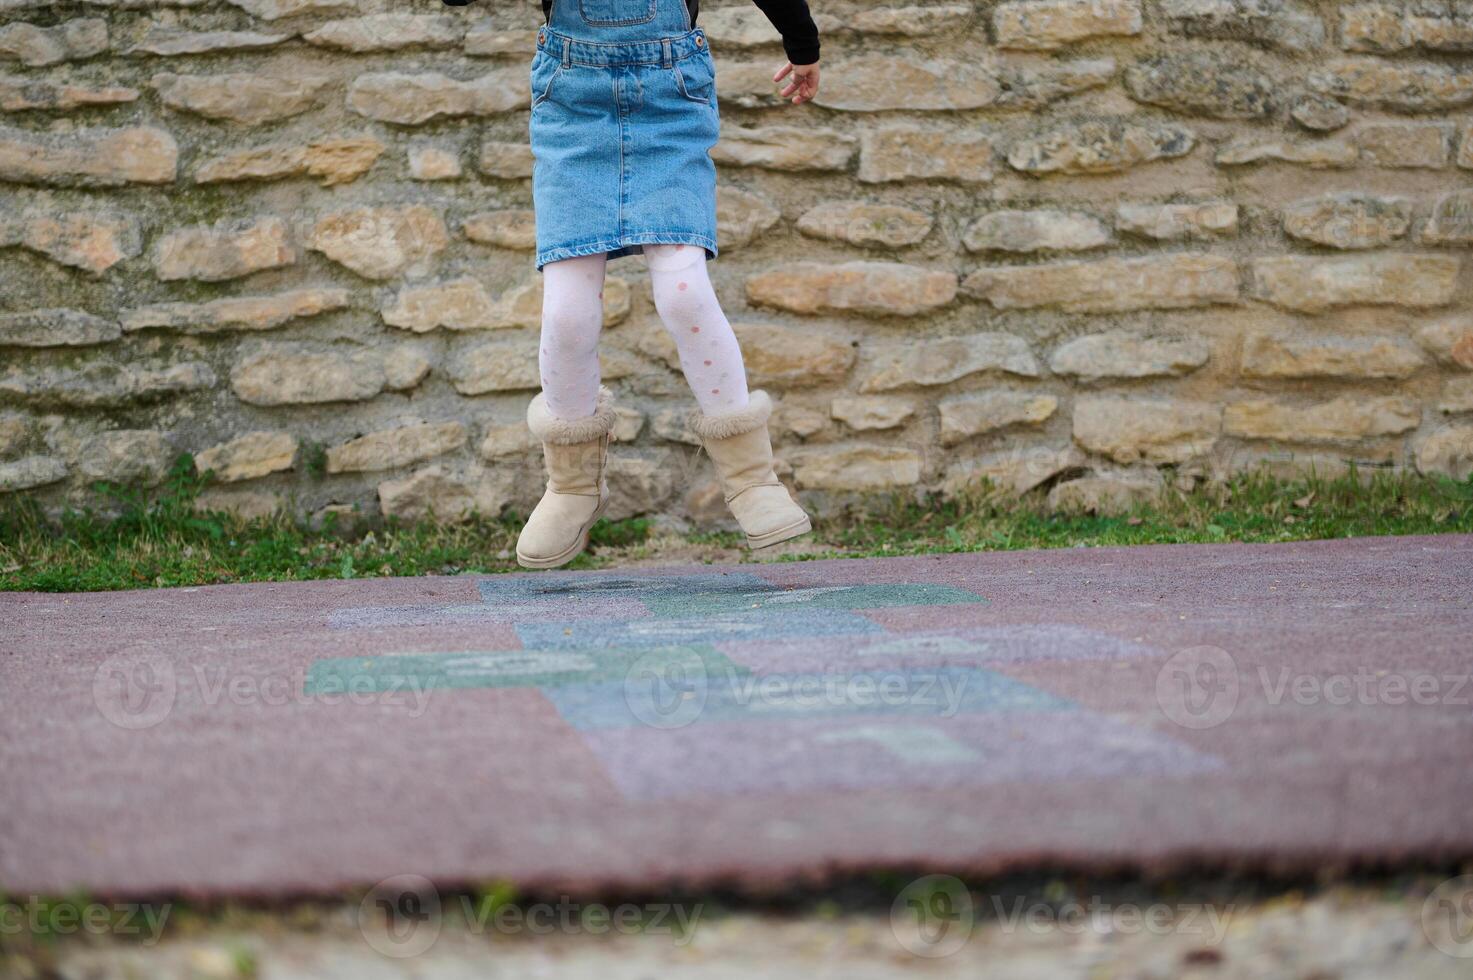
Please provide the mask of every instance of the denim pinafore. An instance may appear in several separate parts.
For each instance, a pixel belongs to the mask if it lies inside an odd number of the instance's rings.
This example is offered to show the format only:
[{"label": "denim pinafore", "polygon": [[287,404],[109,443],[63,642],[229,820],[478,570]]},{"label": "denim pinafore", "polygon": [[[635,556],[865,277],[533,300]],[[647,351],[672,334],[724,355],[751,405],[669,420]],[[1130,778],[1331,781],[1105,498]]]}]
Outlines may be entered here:
[{"label": "denim pinafore", "polygon": [[530,145],[534,155],[533,184],[536,237],[536,269],[560,259],[606,252],[610,258],[642,252],[645,243],[688,244],[704,247],[710,259],[716,256],[716,170],[709,152],[718,139],[719,119],[714,68],[704,30],[691,25],[685,0],[553,0],[548,23],[539,29],[531,69]]}]

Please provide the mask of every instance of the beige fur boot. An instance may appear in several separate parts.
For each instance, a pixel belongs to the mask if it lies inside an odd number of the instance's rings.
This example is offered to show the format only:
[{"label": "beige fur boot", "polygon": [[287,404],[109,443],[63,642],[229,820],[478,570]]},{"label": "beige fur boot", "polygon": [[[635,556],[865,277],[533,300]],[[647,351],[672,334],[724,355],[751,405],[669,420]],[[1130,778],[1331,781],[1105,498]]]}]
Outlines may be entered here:
[{"label": "beige fur boot", "polygon": [[764,391],[756,390],[749,393],[749,406],[741,411],[720,415],[709,415],[697,412],[691,424],[714,463],[723,486],[725,501],[746,535],[749,547],[756,549],[766,547],[810,531],[811,520],[776,476],[768,426],[772,407],[770,399]]},{"label": "beige fur boot", "polygon": [[615,418],[611,394],[606,387],[600,387],[594,415],[572,421],[555,418],[548,410],[542,392],[534,397],[526,410],[529,429],[542,442],[548,479],[545,493],[532,512],[518,538],[516,551],[519,564],[529,568],[549,568],[566,564],[586,548],[591,527],[605,511],[609,496],[605,478],[608,445]]}]

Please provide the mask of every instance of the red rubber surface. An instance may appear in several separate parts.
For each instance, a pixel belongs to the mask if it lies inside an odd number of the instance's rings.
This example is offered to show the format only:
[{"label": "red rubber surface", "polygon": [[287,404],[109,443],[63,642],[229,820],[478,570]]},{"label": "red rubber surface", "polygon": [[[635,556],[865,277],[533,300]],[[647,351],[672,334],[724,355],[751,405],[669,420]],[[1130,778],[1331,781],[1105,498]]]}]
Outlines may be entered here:
[{"label": "red rubber surface", "polygon": [[[1149,867],[1203,861],[1279,868],[1473,855],[1473,536],[1444,536],[1274,545],[1171,546],[603,572],[249,585],[85,595],[0,594],[0,889],[9,892],[276,894],[329,891],[412,872],[449,885],[509,877],[528,888],[588,889],[739,882],[759,887],[874,866],[984,872],[1024,866]],[[673,728],[644,723],[628,698],[642,658],[669,646],[670,631],[741,678],[895,681],[899,695],[879,706],[854,694],[802,709],[771,691],[739,705],[716,690],[728,676],[707,677],[695,719]],[[332,702],[321,686],[329,674],[419,663],[448,665],[421,703],[380,690],[360,703]],[[916,692],[940,676],[964,694],[957,711],[928,709]]]}]

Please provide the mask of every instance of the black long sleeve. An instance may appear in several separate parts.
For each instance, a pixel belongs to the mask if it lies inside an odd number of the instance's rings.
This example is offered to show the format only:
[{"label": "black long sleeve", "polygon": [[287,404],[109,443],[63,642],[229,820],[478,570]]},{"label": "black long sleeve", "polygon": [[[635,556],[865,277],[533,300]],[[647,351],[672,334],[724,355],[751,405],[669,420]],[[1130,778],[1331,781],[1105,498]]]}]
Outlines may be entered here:
[{"label": "black long sleeve", "polygon": [[[781,35],[785,52],[790,62],[796,65],[811,64],[819,60],[819,34],[806,0],[753,0]],[[695,25],[699,10],[699,0],[686,0],[691,22]],[[550,18],[551,0],[542,0],[544,19]],[[466,6],[472,0],[442,0],[450,6]]]},{"label": "black long sleeve", "polygon": [[[781,35],[784,48],[789,61],[795,65],[811,64],[819,60],[819,32],[813,20],[806,0],[753,0]],[[699,0],[688,0],[693,24],[697,13]]]}]

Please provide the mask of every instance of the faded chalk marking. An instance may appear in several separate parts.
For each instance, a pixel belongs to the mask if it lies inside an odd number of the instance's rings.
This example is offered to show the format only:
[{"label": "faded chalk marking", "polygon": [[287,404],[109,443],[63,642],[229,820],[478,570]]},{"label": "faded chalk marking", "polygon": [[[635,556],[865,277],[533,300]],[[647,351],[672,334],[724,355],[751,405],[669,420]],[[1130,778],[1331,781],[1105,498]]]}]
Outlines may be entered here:
[{"label": "faded chalk marking", "polygon": [[525,648],[532,649],[578,648],[590,646],[635,647],[646,645],[693,643],[705,644],[740,639],[768,639],[874,634],[882,632],[882,627],[860,614],[846,610],[799,607],[776,609],[751,609],[736,613],[716,614],[684,619],[657,619],[622,622],[543,622],[518,624],[516,630]]},{"label": "faded chalk marking", "polygon": [[577,673],[590,674],[597,669],[597,661],[584,653],[531,653],[484,654],[443,660],[441,665],[446,675],[452,677],[482,677],[486,678],[515,677],[542,674]]},{"label": "faded chalk marking", "polygon": [[417,689],[460,688],[554,688],[571,684],[595,684],[606,681],[622,681],[630,666],[638,657],[684,663],[694,660],[712,672],[739,676],[746,671],[710,647],[683,646],[625,650],[610,648],[538,651],[475,651],[424,653],[398,653],[381,656],[320,659],[311,664],[304,686],[308,693],[350,691],[359,692],[394,691],[411,684]]},{"label": "faded chalk marking", "polygon": [[939,729],[926,726],[861,726],[821,733],[815,738],[818,743],[828,745],[854,741],[869,741],[881,746],[900,762],[919,765],[946,765],[976,762],[982,760],[979,752],[953,739]]}]

